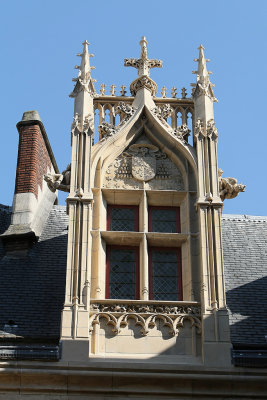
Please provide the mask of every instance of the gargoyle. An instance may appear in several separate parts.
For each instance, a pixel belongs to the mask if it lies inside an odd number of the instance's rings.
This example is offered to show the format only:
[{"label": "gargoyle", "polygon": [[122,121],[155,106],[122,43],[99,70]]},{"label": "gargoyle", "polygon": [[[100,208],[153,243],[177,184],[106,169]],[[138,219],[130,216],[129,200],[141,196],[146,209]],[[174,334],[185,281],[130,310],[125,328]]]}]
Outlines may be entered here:
[{"label": "gargoyle", "polygon": [[49,174],[44,175],[44,179],[47,183],[47,184],[51,191],[55,192],[57,189],[62,191],[69,192],[70,190],[70,186],[71,168],[71,164],[68,164],[67,168],[60,174],[53,174],[47,173]]},{"label": "gargoyle", "polygon": [[246,185],[241,184],[237,184],[237,180],[234,178],[229,177],[227,178],[222,178],[223,170],[221,169],[218,170],[219,180],[219,188],[221,200],[223,201],[226,199],[231,199],[236,197],[240,192],[244,192],[246,187]]}]

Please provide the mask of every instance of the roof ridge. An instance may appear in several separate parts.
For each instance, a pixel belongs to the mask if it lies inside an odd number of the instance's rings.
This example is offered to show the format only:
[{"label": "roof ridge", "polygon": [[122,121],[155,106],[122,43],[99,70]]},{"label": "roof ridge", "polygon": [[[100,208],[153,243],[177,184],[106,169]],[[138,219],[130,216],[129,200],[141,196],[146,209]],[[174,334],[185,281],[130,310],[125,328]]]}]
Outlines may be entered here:
[{"label": "roof ridge", "polygon": [[242,220],[246,221],[263,222],[267,222],[267,216],[258,216],[242,214],[223,214],[222,217],[223,220]]}]

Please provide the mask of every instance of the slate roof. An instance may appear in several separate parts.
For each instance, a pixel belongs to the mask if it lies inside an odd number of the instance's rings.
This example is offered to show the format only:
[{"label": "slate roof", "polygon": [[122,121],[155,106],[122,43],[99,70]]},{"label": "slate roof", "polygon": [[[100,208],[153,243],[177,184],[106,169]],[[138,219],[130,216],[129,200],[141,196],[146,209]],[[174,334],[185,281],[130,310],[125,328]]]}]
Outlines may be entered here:
[{"label": "slate roof", "polygon": [[[50,214],[42,234],[38,242],[32,248],[27,255],[20,257],[4,256],[1,242],[0,247],[0,291],[1,295],[0,330],[7,331],[8,327],[4,326],[11,320],[18,326],[10,332],[19,336],[38,338],[43,340],[58,338],[60,331],[60,314],[63,307],[65,287],[66,255],[67,241],[67,230],[68,218],[64,206],[54,206]],[[0,233],[4,232],[8,225],[11,210],[6,207],[0,206]]]},{"label": "slate roof", "polygon": [[[65,206],[54,206],[51,212],[43,232],[39,240],[29,252],[27,256],[16,258],[9,256],[4,256],[2,245],[0,240],[0,290],[1,296],[0,331],[4,329],[9,320],[13,320],[17,326],[14,333],[25,337],[47,339],[59,338],[60,330],[60,317],[64,300],[65,282],[68,216],[66,215]],[[233,344],[243,344],[266,345],[267,323],[267,217],[242,216],[238,215],[224,215],[222,222],[226,290],[227,294],[227,303],[230,313],[231,337]],[[10,222],[11,208],[0,204],[0,234],[6,230]]]},{"label": "slate roof", "polygon": [[267,217],[258,216],[234,215],[223,215],[222,224],[225,277],[227,304],[230,315],[231,339],[233,344],[242,343],[242,344],[267,345],[267,236]]}]

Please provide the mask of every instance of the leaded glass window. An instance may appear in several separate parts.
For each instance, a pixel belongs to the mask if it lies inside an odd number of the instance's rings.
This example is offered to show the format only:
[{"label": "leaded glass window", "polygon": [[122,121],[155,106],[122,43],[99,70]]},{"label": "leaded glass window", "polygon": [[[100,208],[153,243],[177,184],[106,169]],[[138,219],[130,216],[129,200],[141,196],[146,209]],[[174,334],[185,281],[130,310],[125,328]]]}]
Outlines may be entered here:
[{"label": "leaded glass window", "polygon": [[128,299],[132,300],[138,298],[139,276],[139,263],[138,261],[139,249],[135,247],[127,247],[107,246],[107,261],[106,292],[106,297],[113,299]]},{"label": "leaded glass window", "polygon": [[108,205],[108,211],[107,230],[114,231],[138,231],[138,207],[134,206],[118,206]]},{"label": "leaded glass window", "polygon": [[181,276],[181,256],[180,249],[159,248],[150,248],[149,255],[150,281],[150,299],[157,300],[163,300],[176,301],[182,299]]},{"label": "leaded glass window", "polygon": [[180,216],[179,207],[149,207],[149,232],[158,232],[175,233],[180,232]]}]

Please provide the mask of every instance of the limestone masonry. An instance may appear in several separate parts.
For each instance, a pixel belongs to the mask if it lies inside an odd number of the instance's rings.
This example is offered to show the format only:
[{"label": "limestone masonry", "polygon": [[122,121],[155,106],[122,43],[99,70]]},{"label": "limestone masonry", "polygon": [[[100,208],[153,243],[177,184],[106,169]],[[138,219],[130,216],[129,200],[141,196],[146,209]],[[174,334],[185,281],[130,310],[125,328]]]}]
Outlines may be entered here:
[{"label": "limestone masonry", "polygon": [[[147,40],[142,36],[140,58],[126,58],[123,65],[137,69],[137,77],[129,84],[130,97],[124,84],[117,96],[115,84],[107,94],[106,84],[101,84],[100,94],[95,89],[87,41],[84,42],[78,74],[71,96],[74,100],[74,118],[70,129],[72,152],[71,160],[63,172],[59,171],[44,127],[37,111],[26,111],[18,124],[19,142],[15,192],[12,207],[0,205],[0,289],[1,297],[0,328],[0,399],[168,399],[267,399],[267,291],[266,287],[267,257],[267,217],[222,215],[223,203],[245,191],[245,186],[232,177],[224,177],[217,160],[218,131],[215,123],[213,105],[216,101],[202,44],[197,59],[196,81],[192,86],[191,97],[183,87],[179,98],[176,87],[171,88],[171,98],[165,86],[160,90],[150,74],[152,68],[163,68],[162,60],[148,58]],[[58,189],[68,192],[66,207],[57,205]]]}]

